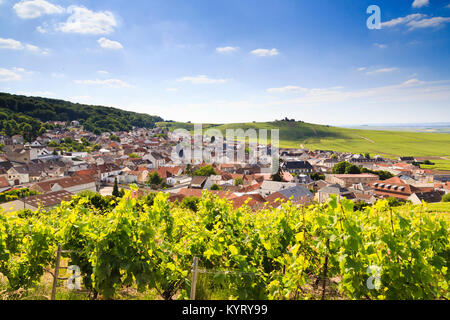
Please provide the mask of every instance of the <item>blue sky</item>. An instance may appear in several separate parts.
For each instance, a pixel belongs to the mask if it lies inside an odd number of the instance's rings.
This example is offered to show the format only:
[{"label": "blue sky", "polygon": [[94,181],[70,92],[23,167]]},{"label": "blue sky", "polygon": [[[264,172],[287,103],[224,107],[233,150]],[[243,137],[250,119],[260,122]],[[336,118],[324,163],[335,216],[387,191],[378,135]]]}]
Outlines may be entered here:
[{"label": "blue sky", "polygon": [[[266,121],[287,117],[314,123],[335,125],[374,123],[441,122],[450,120],[450,1],[424,0],[371,1],[359,0],[316,0],[312,1],[292,0],[148,0],[144,1],[104,0],[0,0],[0,91],[21,94],[59,98],[82,103],[112,106],[134,111],[158,115],[170,120],[215,123]],[[381,29],[367,29],[366,22],[370,15],[365,12],[373,3],[381,8]]]}]

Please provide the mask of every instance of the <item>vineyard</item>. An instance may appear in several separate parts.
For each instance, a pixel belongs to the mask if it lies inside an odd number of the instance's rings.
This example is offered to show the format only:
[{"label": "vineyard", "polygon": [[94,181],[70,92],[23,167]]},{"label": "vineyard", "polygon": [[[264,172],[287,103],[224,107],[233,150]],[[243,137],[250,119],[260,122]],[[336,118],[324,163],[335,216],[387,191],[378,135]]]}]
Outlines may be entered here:
[{"label": "vineyard", "polygon": [[32,290],[54,266],[58,244],[62,246],[62,259],[69,265],[80,266],[82,285],[92,299],[120,299],[119,292],[131,287],[138,292],[155,292],[155,299],[189,299],[193,259],[197,256],[201,272],[197,286],[198,299],[370,299],[448,299],[450,249],[448,214],[426,213],[426,205],[407,209],[391,208],[386,201],[379,201],[374,206],[355,212],[351,201],[332,198],[326,204],[298,207],[288,202],[277,209],[269,208],[254,212],[245,206],[236,210],[231,203],[206,192],[200,200],[196,211],[168,202],[165,194],[135,198],[132,190],[126,192],[124,198],[79,196],[48,212],[32,212],[0,213],[0,272],[6,280],[3,294],[13,299],[18,297],[14,292]]}]

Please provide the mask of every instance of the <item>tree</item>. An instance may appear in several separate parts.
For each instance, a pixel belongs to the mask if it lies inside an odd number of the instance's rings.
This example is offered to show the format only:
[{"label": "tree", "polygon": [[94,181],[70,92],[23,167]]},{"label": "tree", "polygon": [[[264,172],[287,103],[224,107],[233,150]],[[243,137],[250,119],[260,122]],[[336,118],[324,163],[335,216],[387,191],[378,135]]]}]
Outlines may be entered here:
[{"label": "tree", "polygon": [[370,154],[369,153],[365,153],[365,158],[367,159],[371,159]]},{"label": "tree", "polygon": [[191,164],[187,164],[186,167],[185,171],[186,175],[191,176],[193,175],[193,170]]},{"label": "tree", "polygon": [[163,179],[159,174],[158,172],[154,172],[150,174],[149,175],[148,180],[148,184],[156,186],[162,185],[163,181]]},{"label": "tree", "polygon": [[325,176],[324,174],[320,174],[316,172],[316,173],[311,174],[310,177],[312,180],[316,181],[321,180],[325,180]]},{"label": "tree", "polygon": [[241,178],[236,178],[234,181],[234,185],[236,186],[243,185],[243,179]]},{"label": "tree", "polygon": [[271,176],[271,179],[274,181],[280,182],[284,182],[283,176],[283,172],[282,168],[283,160],[281,159],[279,159],[279,164],[277,172]]},{"label": "tree", "polygon": [[346,161],[341,161],[333,167],[332,172],[334,174],[359,174],[361,173],[361,169],[355,165],[352,164]]},{"label": "tree", "polygon": [[217,175],[217,173],[211,165],[207,165],[195,171],[194,174],[196,176],[208,176],[208,177],[212,175]]},{"label": "tree", "polygon": [[450,202],[450,194],[445,194],[442,198],[442,202]]},{"label": "tree", "polygon": [[112,195],[116,197],[120,197],[120,193],[118,187],[117,178],[115,178],[114,183]]},{"label": "tree", "polygon": [[219,185],[215,184],[213,184],[210,188],[210,190],[217,191],[222,190],[222,189]]}]

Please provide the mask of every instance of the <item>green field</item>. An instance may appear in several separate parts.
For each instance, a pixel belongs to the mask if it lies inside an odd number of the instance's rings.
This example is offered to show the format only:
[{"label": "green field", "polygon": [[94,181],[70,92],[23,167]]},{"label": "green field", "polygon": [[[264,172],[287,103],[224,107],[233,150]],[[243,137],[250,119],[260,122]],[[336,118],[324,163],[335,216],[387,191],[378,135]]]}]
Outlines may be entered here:
[{"label": "green field", "polygon": [[[297,122],[276,121],[278,122],[252,123],[243,123],[216,125],[208,124],[202,127],[207,128],[213,127],[223,132],[227,129],[269,129],[280,129],[280,147],[289,148],[299,148],[303,147],[311,149],[331,150],[340,152],[369,153],[373,156],[378,154],[390,158],[396,158],[400,156],[431,157],[443,157],[448,159],[433,160],[436,164],[432,169],[443,170],[450,170],[450,134],[444,133],[430,133],[395,131],[364,130],[335,127]],[[194,124],[175,122],[163,122],[156,125],[163,127],[169,127],[170,129],[181,128],[193,131]]]}]

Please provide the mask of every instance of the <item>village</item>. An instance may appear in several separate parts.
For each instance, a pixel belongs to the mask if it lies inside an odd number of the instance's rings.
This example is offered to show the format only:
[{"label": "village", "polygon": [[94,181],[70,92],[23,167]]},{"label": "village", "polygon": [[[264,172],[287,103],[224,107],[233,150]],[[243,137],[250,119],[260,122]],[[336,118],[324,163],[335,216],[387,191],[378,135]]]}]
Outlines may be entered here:
[{"label": "village", "polygon": [[[0,136],[0,144],[4,145],[0,157],[0,206],[6,211],[50,209],[80,193],[88,191],[108,195],[113,194],[114,186],[127,190],[132,183],[138,185],[140,195],[160,191],[169,194],[168,200],[181,202],[185,197],[201,197],[204,190],[231,201],[235,209],[245,205],[254,211],[268,206],[276,208],[288,200],[297,205],[306,205],[316,202],[322,203],[327,201],[331,195],[349,199],[359,204],[370,205],[381,199],[396,199],[401,203],[409,201],[413,204],[440,202],[444,194],[450,193],[450,172],[421,169],[414,157],[404,157],[393,160],[377,156],[336,152],[327,150],[289,149],[280,148],[277,152],[281,162],[280,176],[276,180],[265,166],[249,161],[248,150],[243,161],[236,161],[234,155],[246,148],[245,144],[234,141],[223,141],[227,146],[227,160],[220,163],[207,163],[203,161],[180,162],[173,158],[174,148],[180,144],[180,137],[165,128],[144,129],[135,127],[131,132],[104,133],[99,136],[84,130],[76,120],[71,123],[55,123],[58,127],[43,134],[31,143],[25,143],[22,136]],[[333,168],[344,161],[356,169],[356,173],[333,173]],[[90,146],[89,150],[69,151],[61,146],[68,143]],[[378,172],[388,174],[389,178],[382,180]],[[257,150],[267,150],[266,145],[258,145]]]}]

